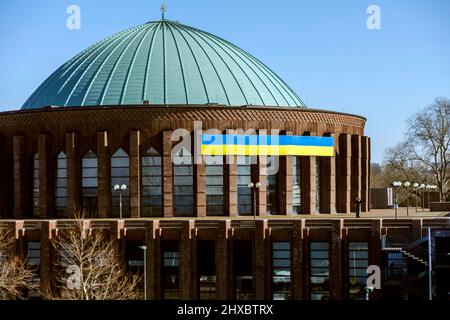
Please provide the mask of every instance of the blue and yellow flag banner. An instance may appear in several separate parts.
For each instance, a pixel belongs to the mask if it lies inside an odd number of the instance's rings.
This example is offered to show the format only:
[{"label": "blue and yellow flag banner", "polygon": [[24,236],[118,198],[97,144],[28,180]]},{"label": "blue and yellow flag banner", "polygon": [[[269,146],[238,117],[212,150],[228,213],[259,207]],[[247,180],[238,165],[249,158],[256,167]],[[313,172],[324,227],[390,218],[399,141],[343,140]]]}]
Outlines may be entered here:
[{"label": "blue and yellow flag banner", "polygon": [[201,149],[202,155],[218,155],[257,156],[284,156],[288,155],[295,156],[334,156],[334,139],[330,137],[302,136],[288,136],[266,135],[238,135],[206,134],[202,134],[202,138]]}]

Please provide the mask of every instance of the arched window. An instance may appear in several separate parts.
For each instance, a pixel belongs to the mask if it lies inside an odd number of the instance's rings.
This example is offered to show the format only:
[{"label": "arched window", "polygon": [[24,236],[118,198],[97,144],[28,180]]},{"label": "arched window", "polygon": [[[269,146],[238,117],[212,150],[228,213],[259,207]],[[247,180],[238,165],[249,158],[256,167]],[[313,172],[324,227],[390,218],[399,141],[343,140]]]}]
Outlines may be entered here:
[{"label": "arched window", "polygon": [[268,157],[267,176],[267,186],[266,195],[267,209],[267,213],[273,215],[279,214],[279,196],[278,171],[279,165],[278,167],[279,162],[275,157],[271,156],[272,157]]},{"label": "arched window", "polygon": [[206,180],[206,212],[207,216],[224,216],[224,164],[223,157],[217,157],[211,164],[206,164],[205,168]]},{"label": "arched window", "polygon": [[151,148],[142,156],[142,197],[141,217],[163,216],[163,208],[162,171],[162,158],[158,152],[155,149]]},{"label": "arched window", "polygon": [[95,216],[98,210],[98,161],[96,156],[91,150],[84,155],[82,159],[82,207],[86,214],[90,216]]},{"label": "arched window", "polygon": [[64,152],[60,152],[57,157],[55,180],[55,206],[57,217],[66,216],[67,210],[67,157]]},{"label": "arched window", "polygon": [[37,152],[34,156],[33,161],[33,215],[35,216],[39,216],[40,212],[40,188],[39,167],[39,156]]},{"label": "arched window", "polygon": [[[122,149],[118,149],[113,155],[111,159],[111,212],[113,217],[120,217],[120,197],[122,200],[122,217],[130,217],[130,199],[129,195],[130,183],[130,177],[129,179],[130,172],[129,155]],[[120,186],[125,185],[127,189],[123,190],[121,189],[117,190],[114,190],[115,184]]]},{"label": "arched window", "polygon": [[253,201],[252,190],[248,186],[251,181],[251,157],[245,157],[237,156],[237,180],[238,196],[237,200],[238,204],[238,214],[244,216],[253,215],[252,210],[253,206],[252,199]]},{"label": "arched window", "polygon": [[173,170],[173,199],[174,214],[177,216],[194,216],[194,185],[192,157],[188,151],[184,149],[180,149],[175,156],[173,160],[174,161]]},{"label": "arched window", "polygon": [[292,170],[293,168],[292,177],[292,198],[293,210],[293,214],[300,214],[301,212],[301,158],[297,156],[293,156],[295,157],[292,157]]}]

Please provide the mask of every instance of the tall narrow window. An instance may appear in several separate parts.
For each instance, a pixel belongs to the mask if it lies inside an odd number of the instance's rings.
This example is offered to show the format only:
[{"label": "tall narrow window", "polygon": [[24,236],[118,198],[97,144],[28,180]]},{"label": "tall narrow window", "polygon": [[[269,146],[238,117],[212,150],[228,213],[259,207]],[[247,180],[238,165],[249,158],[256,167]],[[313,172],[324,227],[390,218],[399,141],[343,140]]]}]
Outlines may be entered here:
[{"label": "tall narrow window", "polygon": [[174,208],[174,214],[177,216],[193,216],[195,212],[194,207],[194,179],[193,175],[194,171],[192,157],[188,151],[182,148],[178,153],[174,160],[173,171],[174,178],[173,194],[174,198],[173,202]]},{"label": "tall narrow window", "polygon": [[163,202],[162,179],[162,158],[158,152],[155,149],[151,148],[142,156],[142,209],[141,216],[145,217],[162,216],[163,214]]},{"label": "tall narrow window", "polygon": [[243,157],[238,157],[237,172],[238,203],[238,211],[239,215],[245,216],[252,215],[252,190],[248,186],[251,181],[251,172],[250,157],[241,158]]},{"label": "tall narrow window", "polygon": [[349,298],[352,300],[361,300],[365,299],[365,290],[366,282],[368,275],[367,276],[368,260],[368,242],[349,242],[348,248],[349,250],[348,262],[349,270]]},{"label": "tall narrow window", "polygon": [[291,296],[291,263],[290,242],[272,242],[272,280],[273,300],[289,300]]},{"label": "tall narrow window", "polygon": [[[32,279],[32,282],[37,286],[35,287],[39,288],[40,284],[40,242],[28,242],[27,264],[35,270],[34,275]],[[28,297],[31,298],[40,298],[40,291],[39,289],[33,289],[35,290],[30,290],[28,293]]]},{"label": "tall narrow window", "polygon": [[301,212],[301,158],[297,156],[293,156],[295,157],[292,157],[292,168],[293,166],[292,179],[293,183],[292,188],[292,193],[293,213],[296,214],[300,214]]},{"label": "tall narrow window", "polygon": [[67,210],[67,158],[65,152],[60,152],[57,157],[57,162],[55,180],[55,203],[56,213],[58,217],[62,217],[66,216]]},{"label": "tall narrow window", "polygon": [[34,156],[33,161],[33,215],[35,216],[39,216],[40,212],[40,188],[39,167],[39,156],[37,152]]},{"label": "tall narrow window", "polygon": [[217,160],[217,162],[213,164],[206,165],[206,211],[208,216],[220,216],[224,215],[224,171],[223,160]]},{"label": "tall narrow window", "polygon": [[144,282],[143,278],[144,274],[144,251],[139,248],[142,244],[134,242],[127,242],[126,247],[126,252],[127,266],[129,271],[139,277],[138,285],[137,286],[137,290],[141,300],[144,296]]},{"label": "tall narrow window", "polygon": [[82,160],[82,205],[83,209],[88,216],[95,217],[98,211],[98,161],[96,156],[93,152],[89,151],[85,155]]},{"label": "tall narrow window", "polygon": [[321,172],[320,159],[318,156],[316,159],[316,182],[315,180],[316,188],[316,213],[320,213],[321,211]]},{"label": "tall narrow window", "polygon": [[216,299],[216,270],[215,247],[215,241],[198,241],[197,246],[197,263],[198,273],[197,271],[199,286],[199,296],[200,300],[211,300]]},{"label": "tall narrow window", "polygon": [[253,297],[253,250],[252,241],[234,241],[233,250],[233,262],[235,281],[235,300],[251,300]]},{"label": "tall narrow window", "polygon": [[180,299],[180,289],[179,274],[180,270],[179,259],[179,246],[178,242],[172,241],[166,241],[162,243],[163,265],[162,275],[163,287],[163,297],[168,300],[175,299]]},{"label": "tall narrow window", "polygon": [[[125,217],[130,216],[130,199],[129,194],[130,184],[130,180],[129,176],[130,172],[129,158],[125,151],[119,148],[113,155],[111,159],[111,212],[113,217],[120,217],[120,197],[122,202],[122,216]],[[125,185],[127,189],[123,190],[120,187],[119,190],[114,190],[115,184],[120,186]]]},{"label": "tall narrow window", "polygon": [[310,245],[310,296],[311,300],[329,300],[329,242],[311,242]]},{"label": "tall narrow window", "polygon": [[[279,214],[279,196],[278,173],[278,169],[277,172],[268,172],[267,179],[267,189],[266,193],[267,209],[267,213],[274,215]],[[272,167],[276,166],[276,162],[279,161],[274,158],[276,157],[268,157],[268,162],[271,167],[270,171],[276,171]]]}]

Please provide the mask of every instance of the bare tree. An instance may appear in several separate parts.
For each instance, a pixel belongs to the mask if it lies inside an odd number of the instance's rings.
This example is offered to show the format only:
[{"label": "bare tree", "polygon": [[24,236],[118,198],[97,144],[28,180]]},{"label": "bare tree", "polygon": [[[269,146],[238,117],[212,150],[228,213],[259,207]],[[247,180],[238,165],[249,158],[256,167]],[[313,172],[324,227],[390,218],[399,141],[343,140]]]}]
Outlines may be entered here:
[{"label": "bare tree", "polygon": [[408,121],[407,142],[405,144],[411,156],[411,160],[420,162],[425,167],[432,173],[440,195],[441,201],[445,200],[450,177],[449,173],[450,139],[450,100],[443,98],[437,98],[434,103],[415,115]]},{"label": "bare tree", "polygon": [[14,241],[13,233],[8,229],[0,228],[0,300],[8,300],[23,299],[23,293],[25,289],[32,290],[38,289],[37,284],[33,282],[33,278],[35,275],[35,270],[27,265],[26,258],[9,255],[9,249]]},{"label": "bare tree", "polygon": [[127,271],[125,266],[121,264],[117,255],[115,241],[111,239],[103,231],[93,231],[86,227],[82,218],[78,216],[69,229],[60,230],[60,234],[52,242],[57,258],[54,289],[44,294],[47,299],[82,300],[129,300],[138,299],[137,285],[139,280],[139,276]]}]

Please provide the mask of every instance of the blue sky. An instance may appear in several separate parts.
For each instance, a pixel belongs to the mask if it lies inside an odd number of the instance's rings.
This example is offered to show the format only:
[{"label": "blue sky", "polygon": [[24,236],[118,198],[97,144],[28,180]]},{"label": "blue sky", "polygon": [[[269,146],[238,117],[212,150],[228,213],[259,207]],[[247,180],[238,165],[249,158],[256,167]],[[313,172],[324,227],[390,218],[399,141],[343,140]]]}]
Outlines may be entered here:
[{"label": "blue sky", "polygon": [[[405,121],[415,112],[429,104],[438,96],[450,97],[450,0],[341,0],[278,1],[254,0],[183,0],[167,0],[168,9],[167,18],[191,25],[225,38],[251,53],[268,65],[286,81],[310,107],[360,114],[368,118],[366,132],[372,139],[372,157],[374,162],[381,162],[384,149],[400,141],[406,128]],[[33,0],[3,0],[0,4],[0,111],[19,109],[40,83],[65,61],[90,45],[118,31],[149,21],[159,19],[161,1],[149,0],[110,1],[104,0]],[[76,3],[81,9],[81,30],[66,29],[67,7]],[[378,5],[381,10],[381,30],[367,30],[367,7],[372,4]]]}]

